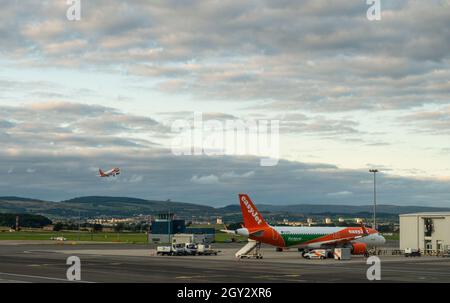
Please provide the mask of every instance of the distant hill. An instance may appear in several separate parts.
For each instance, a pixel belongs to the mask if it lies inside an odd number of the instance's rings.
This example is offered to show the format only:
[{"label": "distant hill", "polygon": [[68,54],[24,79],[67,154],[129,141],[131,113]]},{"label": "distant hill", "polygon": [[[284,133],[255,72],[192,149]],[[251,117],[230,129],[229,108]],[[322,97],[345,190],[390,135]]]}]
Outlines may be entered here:
[{"label": "distant hill", "polygon": [[122,197],[90,196],[92,197],[81,197],[59,202],[54,202],[23,198],[15,198],[6,197],[0,198],[0,212],[40,214],[53,218],[75,218],[79,216],[86,217],[111,216],[120,217],[128,217],[142,214],[147,215],[155,214],[163,212],[172,212],[181,215],[188,216],[201,214],[204,215],[215,215],[217,210],[211,207],[189,203],[185,203],[168,201],[159,201]]},{"label": "distant hill", "polygon": [[[353,206],[347,205],[333,205],[319,204],[315,205],[311,204],[285,205],[273,205],[261,204],[256,206],[260,212],[302,214],[308,215],[309,214],[355,214],[372,213],[373,209],[372,205]],[[421,206],[406,206],[384,205],[377,205],[377,212],[385,214],[396,215],[405,213],[426,212],[446,211],[450,211],[450,208],[425,207]],[[240,212],[240,205],[229,205],[218,209],[223,212]]]},{"label": "distant hill", "polygon": [[10,196],[6,196],[4,197],[0,197],[0,201],[30,201],[39,202],[43,202],[42,200],[36,199],[26,198],[22,197]]},{"label": "distant hill", "polygon": [[[373,205],[350,206],[351,205],[335,205],[315,204],[283,205],[279,206],[271,205],[263,205],[258,206],[259,211],[280,212],[314,214],[326,213],[341,214],[372,213],[373,209]],[[381,204],[377,206],[377,212],[381,213],[398,215],[404,213],[427,212],[446,211],[450,211],[450,208],[425,207],[423,206],[407,206],[385,205]]]},{"label": "distant hill", "polygon": [[[135,198],[123,197],[88,196],[58,202],[46,201],[28,198],[14,197],[0,197],[0,213],[17,213],[40,214],[52,219],[59,218],[76,218],[80,215],[85,218],[90,217],[110,216],[119,217],[127,217],[139,215],[152,215],[164,212],[172,212],[181,217],[206,216],[230,216],[240,218],[240,208],[238,204],[217,208],[198,204],[167,201],[148,200]],[[354,216],[372,213],[372,205],[351,206],[347,205],[302,204],[294,205],[275,205],[259,204],[258,209],[265,215],[281,214],[302,215],[350,215]],[[443,208],[414,206],[377,205],[377,211],[381,215],[395,216],[402,213],[444,211],[450,211],[450,208]]]}]

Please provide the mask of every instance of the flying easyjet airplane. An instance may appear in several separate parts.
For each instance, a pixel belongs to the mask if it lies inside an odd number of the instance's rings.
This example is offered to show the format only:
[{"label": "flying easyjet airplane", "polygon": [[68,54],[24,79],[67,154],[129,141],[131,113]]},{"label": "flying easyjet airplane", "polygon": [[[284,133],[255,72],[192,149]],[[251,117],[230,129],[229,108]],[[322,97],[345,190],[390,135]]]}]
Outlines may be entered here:
[{"label": "flying easyjet airplane", "polygon": [[244,223],[243,227],[234,231],[224,231],[229,233],[233,233],[246,236],[255,241],[272,245],[280,248],[291,247],[296,247],[305,252],[315,249],[326,249],[347,247],[351,248],[352,254],[362,254],[367,255],[367,248],[381,245],[385,243],[385,238],[379,234],[376,230],[363,227],[297,227],[271,226],[267,224],[252,202],[248,195],[239,193],[239,197]]},{"label": "flying easyjet airplane", "polygon": [[99,171],[99,176],[102,177],[108,177],[112,176],[115,177],[115,176],[120,174],[120,169],[118,168],[114,168],[110,170],[109,170],[105,172],[103,172],[100,168]]}]

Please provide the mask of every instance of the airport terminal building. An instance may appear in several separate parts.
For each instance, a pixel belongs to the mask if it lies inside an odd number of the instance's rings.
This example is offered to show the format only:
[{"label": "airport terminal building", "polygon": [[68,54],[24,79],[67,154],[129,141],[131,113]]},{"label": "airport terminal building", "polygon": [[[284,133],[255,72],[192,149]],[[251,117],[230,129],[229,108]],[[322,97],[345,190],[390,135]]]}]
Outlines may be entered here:
[{"label": "airport terminal building", "polygon": [[410,248],[419,249],[424,252],[441,252],[450,249],[450,212],[438,212],[428,213],[419,213],[403,214],[399,215],[400,219],[400,249],[405,250],[403,249]]},{"label": "airport terminal building", "polygon": [[215,239],[215,228],[203,228],[187,227],[184,220],[176,219],[175,218],[174,214],[159,214],[151,223],[151,233],[149,233],[149,243],[181,243],[179,241],[201,243],[212,243]]}]

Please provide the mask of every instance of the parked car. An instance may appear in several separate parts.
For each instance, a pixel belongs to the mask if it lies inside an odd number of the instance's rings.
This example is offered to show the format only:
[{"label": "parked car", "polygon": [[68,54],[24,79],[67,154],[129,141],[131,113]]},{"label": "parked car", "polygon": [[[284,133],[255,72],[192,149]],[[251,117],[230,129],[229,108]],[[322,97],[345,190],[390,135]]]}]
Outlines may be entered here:
[{"label": "parked car", "polygon": [[326,259],[328,255],[328,251],[325,249],[314,249],[316,250],[312,250],[303,254],[303,257],[307,259]]}]

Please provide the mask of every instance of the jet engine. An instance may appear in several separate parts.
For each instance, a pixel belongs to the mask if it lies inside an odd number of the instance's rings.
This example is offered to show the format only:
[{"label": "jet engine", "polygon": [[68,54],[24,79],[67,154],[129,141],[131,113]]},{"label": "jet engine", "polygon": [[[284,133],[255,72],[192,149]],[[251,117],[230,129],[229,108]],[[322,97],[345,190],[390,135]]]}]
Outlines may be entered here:
[{"label": "jet engine", "polygon": [[367,245],[364,243],[352,243],[352,249],[351,253],[354,255],[363,255],[367,254]]}]

